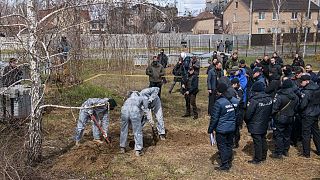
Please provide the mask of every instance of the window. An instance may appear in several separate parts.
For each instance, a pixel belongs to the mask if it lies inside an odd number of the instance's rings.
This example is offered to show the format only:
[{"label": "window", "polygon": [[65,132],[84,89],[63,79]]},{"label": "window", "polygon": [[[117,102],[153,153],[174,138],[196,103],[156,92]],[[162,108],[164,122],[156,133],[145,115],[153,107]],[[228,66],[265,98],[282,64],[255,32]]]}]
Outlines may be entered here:
[{"label": "window", "polygon": [[234,22],[236,22],[236,14],[234,14],[233,21]]},{"label": "window", "polygon": [[290,28],[290,33],[297,33],[297,28]]},{"label": "window", "polygon": [[304,33],[310,33],[311,29],[311,27],[306,27],[308,28],[304,28]]},{"label": "window", "polygon": [[237,10],[238,6],[238,2],[235,2],[236,8]]},{"label": "window", "polygon": [[278,15],[277,12],[273,12],[272,19],[273,20],[277,20],[278,19]]},{"label": "window", "polygon": [[305,15],[306,19],[311,19],[311,12],[309,12],[309,16],[307,15],[308,13],[306,11]]},{"label": "window", "polygon": [[296,20],[298,15],[298,12],[292,12],[292,16],[291,19]]},{"label": "window", "polygon": [[259,12],[259,20],[264,20],[265,18],[265,12]]},{"label": "window", "polygon": [[271,32],[274,33],[280,33],[280,29],[279,27],[277,32],[277,28],[271,28]]},{"label": "window", "polygon": [[264,34],[265,33],[265,29],[263,28],[258,28],[258,34]]}]

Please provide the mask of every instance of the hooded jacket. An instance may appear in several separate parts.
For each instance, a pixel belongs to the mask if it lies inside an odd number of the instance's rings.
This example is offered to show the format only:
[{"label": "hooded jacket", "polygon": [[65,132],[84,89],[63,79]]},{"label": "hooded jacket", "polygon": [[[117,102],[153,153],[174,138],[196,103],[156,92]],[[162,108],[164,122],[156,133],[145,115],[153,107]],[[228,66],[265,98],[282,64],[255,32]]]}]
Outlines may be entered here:
[{"label": "hooded jacket", "polygon": [[319,105],[311,104],[310,102],[312,98],[312,94],[317,90],[319,89],[319,86],[313,82],[311,80],[310,83],[303,88],[302,87],[301,94],[301,98],[300,109],[302,113],[303,116],[318,116],[320,111],[320,109]]},{"label": "hooded jacket", "polygon": [[284,89],[281,89],[277,92],[273,101],[272,114],[277,118],[275,118],[277,123],[281,123],[285,124],[286,123],[290,123],[288,117],[293,117],[297,109],[299,104],[299,100],[298,96],[294,93],[292,88],[288,88]]},{"label": "hooded jacket", "polygon": [[149,81],[152,82],[158,82],[156,83],[162,82],[162,76],[166,75],[165,74],[164,68],[163,67],[159,62],[155,61],[154,61],[147,67],[146,71],[146,75],[150,76],[149,77]]},{"label": "hooded jacket", "polygon": [[226,97],[226,95],[221,95],[216,101],[211,112],[211,116],[210,123],[208,129],[208,133],[212,133],[213,131],[214,130],[219,133],[225,134],[234,132],[236,128],[237,107],[239,103],[239,100],[234,97]]},{"label": "hooded jacket", "polygon": [[253,92],[253,94],[249,100],[247,107],[247,110],[245,116],[245,122],[247,123],[248,131],[252,134],[264,134],[267,132],[268,126],[268,122],[269,122],[272,110],[272,97],[264,92]]}]

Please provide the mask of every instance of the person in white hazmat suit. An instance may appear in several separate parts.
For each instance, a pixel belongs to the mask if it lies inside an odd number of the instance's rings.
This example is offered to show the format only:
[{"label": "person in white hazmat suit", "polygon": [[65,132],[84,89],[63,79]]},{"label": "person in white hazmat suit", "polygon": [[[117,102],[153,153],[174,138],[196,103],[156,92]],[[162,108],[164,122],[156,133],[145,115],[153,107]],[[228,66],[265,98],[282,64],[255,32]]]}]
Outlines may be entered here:
[{"label": "person in white hazmat suit", "polygon": [[143,143],[142,120],[144,115],[148,110],[148,100],[142,96],[141,97],[138,91],[132,91],[128,98],[124,103],[124,104],[121,109],[121,123],[120,144],[120,153],[125,153],[125,149],[127,145],[127,140],[129,124],[130,122],[131,124],[134,136],[135,146],[135,148],[134,146],[136,156],[140,156],[142,155]]},{"label": "person in white hazmat suit", "polygon": [[[79,143],[83,135],[84,130],[88,121],[91,120],[91,119],[93,115],[101,127],[105,134],[106,135],[108,134],[109,118],[109,110],[113,110],[117,105],[115,100],[110,98],[103,98],[105,99],[97,98],[90,98],[84,102],[81,107],[85,109],[81,109],[79,113],[79,118],[77,124],[75,139],[76,143],[76,146],[79,146]],[[92,120],[92,129],[93,133],[94,141],[98,143],[104,143],[100,139],[101,132],[100,131],[96,124]]]},{"label": "person in white hazmat suit", "polygon": [[158,95],[158,93],[160,89],[157,87],[149,87],[151,88],[146,88],[141,91],[140,90],[140,95],[147,99],[148,101],[148,107],[149,111],[147,112],[147,116],[146,120],[148,120],[152,119],[152,115],[151,111],[154,113],[157,121],[157,129],[160,139],[161,140],[165,140],[166,136],[165,135],[165,128],[164,124],[163,113],[162,109],[161,100]]}]

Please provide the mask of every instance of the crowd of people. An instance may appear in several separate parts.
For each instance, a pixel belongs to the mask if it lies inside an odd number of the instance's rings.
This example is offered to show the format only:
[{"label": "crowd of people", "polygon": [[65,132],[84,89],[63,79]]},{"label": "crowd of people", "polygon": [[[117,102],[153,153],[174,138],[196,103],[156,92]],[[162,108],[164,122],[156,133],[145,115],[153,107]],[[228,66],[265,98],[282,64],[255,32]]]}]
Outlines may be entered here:
[{"label": "crowd of people", "polygon": [[[302,151],[300,155],[306,158],[310,158],[311,150],[311,138],[313,139],[316,149],[315,153],[320,157],[320,133],[319,129],[320,101],[320,73],[316,74],[312,71],[312,65],[304,63],[301,57],[297,54],[291,64],[285,64],[281,57],[275,52],[270,58],[267,54],[261,59],[257,58],[252,64],[247,65],[245,60],[239,58],[236,52],[232,53],[230,59],[223,53],[214,52],[207,71],[208,111],[210,118],[208,133],[216,138],[221,164],[215,169],[224,171],[231,169],[233,157],[233,148],[238,148],[241,137],[240,131],[244,122],[253,140],[254,148],[254,156],[248,163],[259,164],[266,160],[268,150],[266,137],[268,130],[273,131],[273,140],[275,147],[270,157],[277,159],[289,156],[289,146],[297,146],[298,142],[302,143]],[[164,53],[163,49],[159,55],[153,57],[153,61],[146,69],[146,73],[149,77],[149,87],[141,91],[131,91],[121,110],[121,124],[120,149],[122,153],[126,152],[128,128],[131,123],[135,142],[135,151],[137,156],[142,155],[143,143],[143,137],[142,128],[147,121],[153,124],[152,112],[156,115],[158,136],[164,141],[166,137],[161,101],[161,93],[162,85],[168,82],[165,78],[165,69],[168,63],[168,58]],[[172,72],[174,76],[173,82],[168,89],[171,94],[176,83],[180,83],[180,93],[185,97],[186,112],[182,117],[193,116],[194,121],[199,117],[196,99],[199,90],[200,63],[195,56],[191,57],[182,52]],[[78,124],[77,137],[79,142],[84,127]],[[91,117],[80,113],[80,117]],[[82,125],[87,121],[81,120]],[[93,129],[96,138],[96,129]],[[90,105],[94,104],[91,99]],[[97,102],[102,101],[96,98]],[[109,123],[102,123],[103,126]]]}]

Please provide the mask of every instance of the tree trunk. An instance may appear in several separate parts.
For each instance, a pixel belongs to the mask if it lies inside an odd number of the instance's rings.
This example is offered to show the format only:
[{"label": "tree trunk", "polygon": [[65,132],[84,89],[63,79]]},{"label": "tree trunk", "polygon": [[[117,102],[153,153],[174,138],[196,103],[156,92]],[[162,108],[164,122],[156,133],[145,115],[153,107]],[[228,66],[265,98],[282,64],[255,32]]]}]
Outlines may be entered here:
[{"label": "tree trunk", "polygon": [[31,22],[29,26],[29,40],[28,44],[29,58],[31,78],[32,83],[31,86],[31,113],[30,117],[31,119],[29,124],[28,133],[28,139],[26,143],[27,159],[27,164],[33,166],[37,162],[41,161],[42,151],[42,115],[40,109],[39,111],[39,107],[41,100],[41,84],[40,71],[39,62],[36,56],[34,56],[37,52],[37,42],[35,32],[36,25],[36,21],[35,0],[27,0],[27,14],[28,18]]}]

